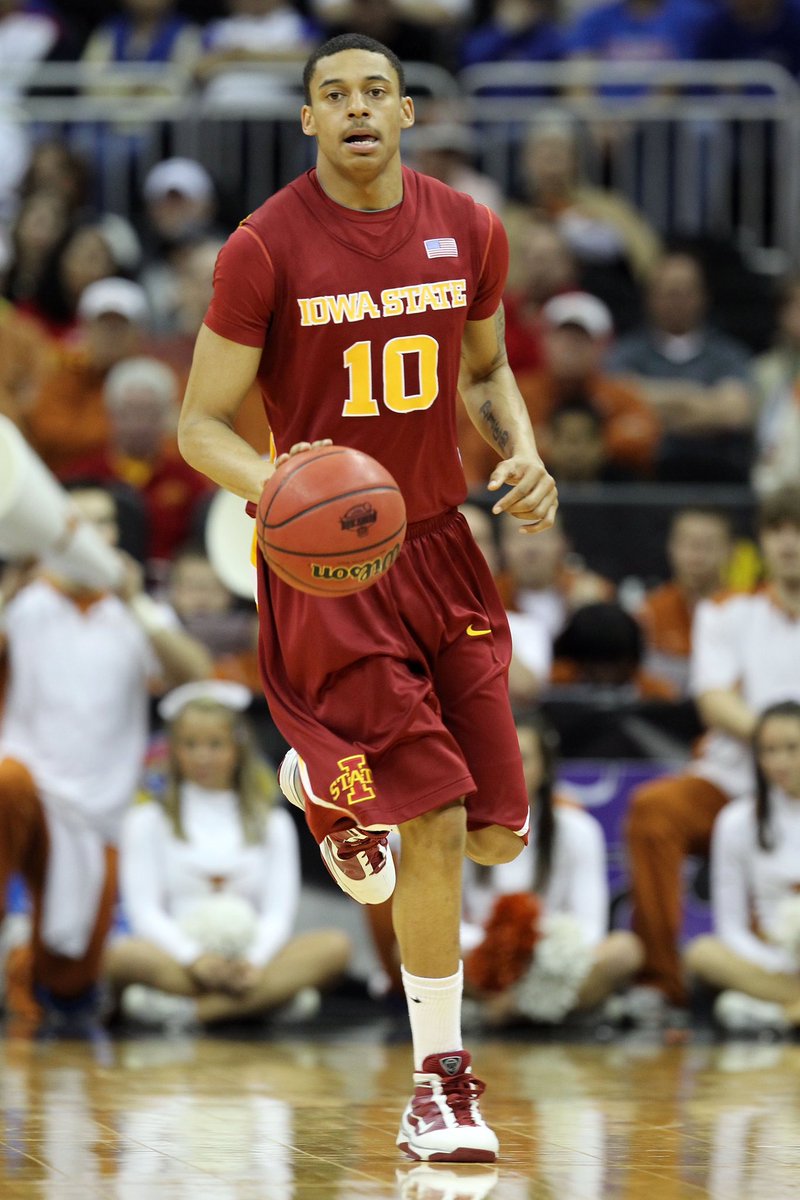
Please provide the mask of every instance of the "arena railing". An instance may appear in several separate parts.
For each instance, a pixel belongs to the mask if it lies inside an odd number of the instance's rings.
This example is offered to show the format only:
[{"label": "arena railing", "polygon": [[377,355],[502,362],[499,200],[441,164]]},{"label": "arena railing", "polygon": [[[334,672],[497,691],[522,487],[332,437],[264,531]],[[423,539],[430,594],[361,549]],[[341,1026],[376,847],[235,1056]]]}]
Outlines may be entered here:
[{"label": "arena railing", "polygon": [[[763,269],[777,271],[800,263],[800,87],[788,73],[776,64],[746,61],[734,63],[631,63],[487,64],[466,69],[457,76],[426,62],[406,64],[410,92],[415,96],[421,121],[444,117],[463,121],[474,127],[476,163],[510,193],[520,192],[520,148],[531,127],[552,119],[554,107],[575,121],[583,177],[619,191],[636,205],[660,232],[731,238],[754,255]],[[126,215],[138,201],[144,173],[160,158],[180,153],[203,161],[238,210],[248,211],[311,162],[314,149],[298,128],[299,65],[250,66],[254,76],[268,74],[276,86],[269,98],[235,107],[213,104],[182,71],[147,66],[105,69],[80,63],[5,69],[0,95],[6,105],[5,119],[29,126],[32,137],[61,136],[90,154],[99,176],[98,203]]]}]

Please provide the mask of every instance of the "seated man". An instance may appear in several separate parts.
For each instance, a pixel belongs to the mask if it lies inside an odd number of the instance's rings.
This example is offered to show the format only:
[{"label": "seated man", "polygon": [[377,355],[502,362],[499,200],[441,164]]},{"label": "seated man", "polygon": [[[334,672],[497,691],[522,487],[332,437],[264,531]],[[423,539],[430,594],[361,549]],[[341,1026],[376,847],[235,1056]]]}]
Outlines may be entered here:
[{"label": "seated man", "polygon": [[664,434],[659,447],[656,468],[659,479],[678,482],[748,482],[752,454],[753,397],[748,384],[749,354],[747,348],[707,324],[708,294],[700,262],[686,252],[665,255],[650,274],[647,291],[648,324],[619,340],[610,353],[606,368],[617,375],[630,376],[649,401],[663,424]]}]

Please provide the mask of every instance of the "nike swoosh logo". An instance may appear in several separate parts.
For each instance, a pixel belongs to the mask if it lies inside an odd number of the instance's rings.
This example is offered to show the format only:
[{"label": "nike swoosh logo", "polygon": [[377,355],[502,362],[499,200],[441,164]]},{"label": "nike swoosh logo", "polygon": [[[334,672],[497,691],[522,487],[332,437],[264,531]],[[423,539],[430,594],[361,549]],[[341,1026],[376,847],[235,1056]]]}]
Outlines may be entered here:
[{"label": "nike swoosh logo", "polygon": [[470,624],[466,631],[468,636],[473,637],[485,636],[491,634],[491,629],[476,629]]}]

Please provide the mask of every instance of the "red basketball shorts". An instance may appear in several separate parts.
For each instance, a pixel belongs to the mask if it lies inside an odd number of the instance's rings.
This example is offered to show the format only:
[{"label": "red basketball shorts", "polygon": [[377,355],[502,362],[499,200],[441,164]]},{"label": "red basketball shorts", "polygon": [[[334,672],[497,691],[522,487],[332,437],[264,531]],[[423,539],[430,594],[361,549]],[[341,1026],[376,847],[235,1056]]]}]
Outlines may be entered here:
[{"label": "red basketball shorts", "polygon": [[[465,796],[470,830],[498,824],[525,834],[530,811],[506,682],[512,644],[507,619],[490,572],[461,514],[455,510],[410,526],[401,555],[385,577],[365,591],[346,597],[322,598],[297,591],[270,573],[259,555],[260,665],[264,689],[275,725],[304,761],[312,797],[329,815],[327,830],[344,817],[348,825],[379,828],[398,824]],[[318,841],[325,835],[325,820],[310,821]]]}]

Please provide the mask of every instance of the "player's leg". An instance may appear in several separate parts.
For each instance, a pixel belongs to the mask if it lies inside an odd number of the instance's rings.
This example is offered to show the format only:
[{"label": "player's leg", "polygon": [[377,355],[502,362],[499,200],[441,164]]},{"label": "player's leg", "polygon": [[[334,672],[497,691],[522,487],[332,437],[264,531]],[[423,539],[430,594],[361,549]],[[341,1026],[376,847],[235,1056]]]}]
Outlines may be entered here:
[{"label": "player's leg", "polygon": [[415,1091],[402,1117],[397,1143],[411,1158],[425,1161],[494,1162],[498,1151],[497,1137],[482,1119],[478,1103],[485,1085],[472,1075],[470,1054],[462,1047],[461,1020],[463,972],[460,954],[461,880],[466,838],[466,816],[462,802],[428,812],[399,826],[401,848],[393,907],[394,924],[401,952],[403,985],[407,997],[413,1044]]},{"label": "player's leg", "polygon": [[513,861],[520,853],[525,843],[518,833],[504,826],[493,825],[480,829],[470,830],[467,835],[465,852],[467,857],[477,864],[483,866],[491,866]]},{"label": "player's leg", "polygon": [[[387,832],[367,830],[354,825],[349,827],[340,818],[338,822],[343,828],[335,827],[319,841],[321,856],[328,872],[344,892],[361,904],[381,904],[391,897],[394,890],[396,876],[394,862],[389,851]],[[279,770],[279,783],[281,790],[290,803],[305,812],[310,824],[314,819],[313,812],[314,795],[307,775],[304,783],[302,770],[303,764],[296,750],[292,747],[284,757]]]}]

